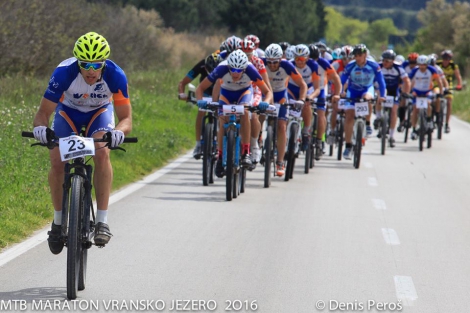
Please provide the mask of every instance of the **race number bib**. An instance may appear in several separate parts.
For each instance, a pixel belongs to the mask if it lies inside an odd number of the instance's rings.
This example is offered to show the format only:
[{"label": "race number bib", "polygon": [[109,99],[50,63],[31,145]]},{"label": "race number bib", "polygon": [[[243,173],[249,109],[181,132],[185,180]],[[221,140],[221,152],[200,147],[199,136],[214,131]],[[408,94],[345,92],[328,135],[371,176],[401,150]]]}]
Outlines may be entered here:
[{"label": "race number bib", "polygon": [[290,108],[288,113],[290,117],[291,116],[296,118],[300,118],[302,113],[301,111],[294,110],[291,108]]},{"label": "race number bib", "polygon": [[386,96],[386,99],[384,103],[384,107],[391,108],[393,107],[394,103],[394,97],[392,96]]},{"label": "race number bib", "polygon": [[244,105],[237,105],[234,104],[230,105],[223,105],[222,110],[224,116],[233,115],[233,114],[238,115],[244,115],[245,110],[244,109]]},{"label": "race number bib", "polygon": [[365,116],[369,115],[369,107],[368,102],[356,102],[355,105],[355,112],[356,116]]},{"label": "race number bib", "polygon": [[347,101],[344,99],[340,99],[338,103],[338,109],[341,110],[345,110],[347,106]]},{"label": "race number bib", "polygon": [[59,148],[62,161],[66,161],[80,157],[86,156],[87,155],[91,156],[95,155],[95,147],[94,143],[93,138],[86,138],[75,135],[63,138],[60,138],[59,143]]},{"label": "race number bib", "polygon": [[428,105],[428,98],[424,97],[417,97],[416,100],[416,107],[419,109],[427,109]]}]

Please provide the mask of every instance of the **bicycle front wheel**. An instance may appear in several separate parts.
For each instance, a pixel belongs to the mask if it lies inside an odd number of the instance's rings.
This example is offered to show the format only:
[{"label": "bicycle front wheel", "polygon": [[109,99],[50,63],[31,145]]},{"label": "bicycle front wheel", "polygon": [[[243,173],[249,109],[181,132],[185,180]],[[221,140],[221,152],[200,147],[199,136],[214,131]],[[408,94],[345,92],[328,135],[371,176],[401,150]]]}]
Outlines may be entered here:
[{"label": "bicycle front wheel", "polygon": [[425,121],[424,114],[422,113],[420,113],[419,120],[420,118],[419,131],[419,151],[421,151],[423,150],[425,131]]},{"label": "bicycle front wheel", "polygon": [[295,150],[296,138],[298,130],[298,126],[300,126],[296,123],[293,123],[290,128],[289,136],[288,141],[287,162],[285,177],[284,181],[288,181],[289,179],[293,177],[293,171],[295,159]]},{"label": "bicycle front wheel", "polygon": [[[82,238],[81,234],[82,228],[82,221],[84,198],[84,178],[78,175],[72,176],[72,182],[70,192],[69,215],[67,246],[67,297],[71,300],[76,299],[79,282],[80,270],[80,264],[82,259],[83,253]],[[86,256],[85,258],[85,264],[86,262]]]},{"label": "bicycle front wheel", "polygon": [[226,165],[226,200],[231,201],[233,196],[233,192],[236,187],[234,163],[235,151],[235,135],[234,130],[228,128],[227,132],[226,143],[227,152]]},{"label": "bicycle front wheel", "polygon": [[381,122],[381,154],[383,155],[385,154],[387,138],[388,129],[387,120],[386,116],[384,116],[382,121]]},{"label": "bicycle front wheel", "polygon": [[208,186],[211,180],[212,168],[213,161],[212,159],[213,155],[212,152],[213,124],[209,123],[204,126],[203,145],[203,160],[202,165],[203,163],[203,185]]},{"label": "bicycle front wheel", "polygon": [[273,153],[273,129],[271,125],[268,125],[266,132],[266,136],[264,144],[264,187],[268,189],[271,184],[271,178],[272,158],[274,157],[272,151]]},{"label": "bicycle front wheel", "polygon": [[357,127],[357,131],[356,140],[354,148],[354,155],[353,164],[356,169],[357,169],[360,167],[360,163],[362,146],[362,140],[363,136],[362,131],[362,127],[358,126],[360,127]]},{"label": "bicycle front wheel", "polygon": [[409,130],[411,127],[411,108],[407,108],[406,112],[405,127],[404,143],[407,143],[408,136],[409,132]]},{"label": "bicycle front wheel", "polygon": [[344,137],[344,122],[343,118],[340,118],[337,122],[336,132],[337,140],[337,150],[338,148],[337,155],[337,159],[339,162],[342,158],[342,153]]}]

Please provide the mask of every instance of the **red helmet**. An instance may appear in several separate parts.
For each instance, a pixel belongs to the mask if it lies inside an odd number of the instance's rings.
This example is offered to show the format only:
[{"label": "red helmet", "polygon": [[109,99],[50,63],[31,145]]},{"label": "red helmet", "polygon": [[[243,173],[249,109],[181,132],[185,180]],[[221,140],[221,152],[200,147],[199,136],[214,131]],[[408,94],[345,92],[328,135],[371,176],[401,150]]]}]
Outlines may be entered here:
[{"label": "red helmet", "polygon": [[257,48],[255,48],[255,43],[251,41],[250,40],[245,38],[242,42],[241,40],[241,50],[246,53],[250,53]]},{"label": "red helmet", "polygon": [[408,60],[409,62],[413,62],[416,63],[417,61],[417,57],[418,59],[419,54],[415,52],[413,52],[408,55]]},{"label": "red helmet", "polygon": [[251,34],[245,37],[245,39],[247,39],[251,41],[255,44],[256,48],[260,43],[260,39],[255,35]]},{"label": "red helmet", "polygon": [[346,59],[352,59],[353,57],[352,53],[353,49],[353,47],[348,45],[345,46],[341,48],[341,54],[340,52],[341,58]]}]

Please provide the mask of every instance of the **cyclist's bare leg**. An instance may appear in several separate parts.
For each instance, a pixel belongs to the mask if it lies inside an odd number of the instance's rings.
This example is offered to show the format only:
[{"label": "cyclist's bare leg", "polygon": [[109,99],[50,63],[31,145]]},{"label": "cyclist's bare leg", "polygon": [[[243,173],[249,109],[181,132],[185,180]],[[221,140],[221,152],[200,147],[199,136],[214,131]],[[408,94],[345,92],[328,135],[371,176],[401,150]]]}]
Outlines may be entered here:
[{"label": "cyclist's bare leg", "polygon": [[318,123],[317,128],[317,139],[320,141],[322,141],[323,136],[325,132],[326,126],[326,120],[325,111],[321,110],[317,110],[317,119]]},{"label": "cyclist's bare leg", "polygon": [[202,123],[206,112],[202,111],[198,111],[198,113],[196,119],[195,131],[196,137],[196,142],[200,141],[201,140],[202,130]]},{"label": "cyclist's bare leg", "polygon": [[261,126],[260,117],[258,114],[254,113],[252,113],[251,122],[251,136],[252,138],[256,138],[256,142],[258,140],[259,134],[261,130]]},{"label": "cyclist's bare leg", "polygon": [[302,112],[302,116],[304,123],[304,128],[307,127],[309,127],[310,128],[312,124],[312,109],[310,105],[304,105]]},{"label": "cyclist's bare leg", "polygon": [[50,158],[51,166],[48,177],[50,188],[51,195],[53,206],[55,211],[60,212],[62,209],[62,202],[63,190],[62,186],[64,181],[64,162],[61,161],[60,155],[58,147],[50,150]]},{"label": "cyclist's bare leg", "polygon": [[333,104],[332,102],[332,110],[330,120],[330,130],[333,131],[335,130],[336,126],[337,117],[338,111],[338,103],[334,102]]},{"label": "cyclist's bare leg", "polygon": [[453,99],[454,98],[450,97],[445,98],[447,99],[447,105],[446,120],[446,124],[449,124],[451,113],[452,115],[452,105]]},{"label": "cyclist's bare leg", "polygon": [[[101,148],[106,144],[102,143],[95,143],[96,150],[93,159],[95,165],[93,179],[96,197],[97,207],[98,210],[107,210],[108,206],[112,183],[113,177],[113,171],[110,159],[110,150],[107,148]],[[98,138],[102,138],[104,134],[103,132],[98,132],[93,135],[93,137]]]},{"label": "cyclist's bare leg", "polygon": [[286,135],[287,121],[283,120],[278,120],[277,139],[277,161],[280,162],[284,162],[284,158],[286,145],[286,139],[287,141]]},{"label": "cyclist's bare leg", "polygon": [[391,108],[390,125],[390,131],[395,129],[397,121],[398,105],[393,105],[392,110]]},{"label": "cyclist's bare leg", "polygon": [[240,124],[241,144],[243,145],[247,144],[249,145],[250,143],[251,125],[249,117],[250,113],[246,110],[245,109],[245,114],[240,117]]},{"label": "cyclist's bare leg", "polygon": [[352,143],[352,139],[353,129],[354,124],[355,110],[354,109],[350,109],[345,111],[345,142],[348,143]]},{"label": "cyclist's bare leg", "polygon": [[414,130],[416,127],[417,120],[418,116],[417,117],[418,112],[418,108],[417,110],[416,106],[413,106],[411,117],[411,124],[413,125],[411,125]]}]

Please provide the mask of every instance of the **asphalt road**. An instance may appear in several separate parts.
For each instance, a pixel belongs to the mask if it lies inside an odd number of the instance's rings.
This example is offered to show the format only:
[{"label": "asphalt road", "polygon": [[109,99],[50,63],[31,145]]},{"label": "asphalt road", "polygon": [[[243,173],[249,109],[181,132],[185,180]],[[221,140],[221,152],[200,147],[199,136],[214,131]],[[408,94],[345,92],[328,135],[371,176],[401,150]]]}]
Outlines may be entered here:
[{"label": "asphalt road", "polygon": [[[16,257],[8,259],[8,250],[0,255],[0,311],[19,311],[26,302],[27,311],[73,311],[231,312],[304,313],[311,312],[406,312],[444,313],[467,312],[470,295],[470,248],[470,169],[468,165],[470,126],[453,118],[452,132],[440,141],[434,140],[432,149],[419,152],[417,141],[402,142],[403,135],[397,132],[397,148],[387,150],[386,156],[380,155],[379,140],[373,136],[365,146],[360,170],[353,169],[352,162],[325,156],[308,175],[303,173],[302,156],[296,167],[293,180],[274,179],[270,189],[263,188],[263,172],[261,167],[248,174],[246,193],[231,202],[225,201],[225,180],[217,180],[213,186],[202,187],[201,162],[191,159],[189,154],[179,159],[177,163],[130,187],[132,194],[115,194],[110,209],[109,223],[114,236],[108,246],[103,249],[92,248],[89,252],[87,287],[75,302],[65,301],[66,252],[56,256],[50,253],[44,241]],[[34,239],[46,238],[44,229]]]}]

